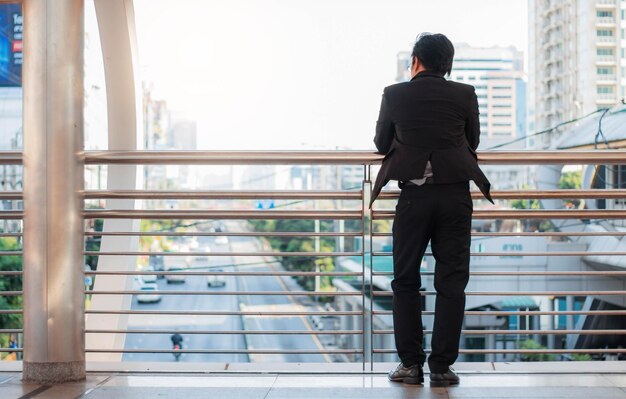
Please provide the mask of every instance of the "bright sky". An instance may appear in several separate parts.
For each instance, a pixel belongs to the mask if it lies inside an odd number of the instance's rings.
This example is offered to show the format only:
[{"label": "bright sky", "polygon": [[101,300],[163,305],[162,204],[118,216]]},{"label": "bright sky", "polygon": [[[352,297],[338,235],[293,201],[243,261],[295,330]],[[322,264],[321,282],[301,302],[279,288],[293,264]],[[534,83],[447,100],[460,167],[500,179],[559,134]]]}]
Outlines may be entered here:
[{"label": "bright sky", "polygon": [[158,96],[168,101],[171,109],[185,112],[198,122],[198,149],[298,149],[348,147],[355,149],[373,149],[372,141],[382,90],[387,85],[395,83],[397,52],[410,50],[416,35],[423,31],[444,33],[454,42],[466,42],[473,46],[513,45],[527,52],[527,0],[212,0],[135,0],[140,59],[145,79],[154,82]]}]

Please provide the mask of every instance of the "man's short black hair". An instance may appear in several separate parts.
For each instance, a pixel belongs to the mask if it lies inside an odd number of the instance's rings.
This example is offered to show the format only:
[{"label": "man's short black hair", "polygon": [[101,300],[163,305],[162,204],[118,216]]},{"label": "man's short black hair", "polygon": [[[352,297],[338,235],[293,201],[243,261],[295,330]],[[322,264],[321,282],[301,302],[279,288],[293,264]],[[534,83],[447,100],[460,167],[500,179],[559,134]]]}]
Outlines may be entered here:
[{"label": "man's short black hair", "polygon": [[412,51],[412,57],[417,57],[428,71],[442,75],[450,75],[452,68],[454,53],[454,47],[451,41],[443,34],[436,34],[425,32],[418,35]]}]

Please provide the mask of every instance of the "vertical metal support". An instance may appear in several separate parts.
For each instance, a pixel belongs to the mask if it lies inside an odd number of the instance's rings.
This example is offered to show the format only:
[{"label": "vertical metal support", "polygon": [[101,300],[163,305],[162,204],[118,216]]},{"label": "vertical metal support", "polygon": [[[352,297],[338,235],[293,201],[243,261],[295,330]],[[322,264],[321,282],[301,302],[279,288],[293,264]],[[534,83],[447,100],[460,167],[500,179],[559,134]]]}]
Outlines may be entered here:
[{"label": "vertical metal support", "polygon": [[[549,334],[547,338],[547,348],[550,349],[555,349],[555,335],[553,334]],[[557,307],[556,298],[552,297],[551,297],[547,300],[549,300],[549,310],[552,311],[556,311]],[[558,316],[554,315],[550,315],[549,322],[549,327],[548,325],[549,330],[554,331],[556,327],[555,326],[555,320]]]},{"label": "vertical metal support", "polygon": [[[371,370],[373,369],[373,328],[372,322],[373,317],[372,313],[373,307],[372,262],[372,227],[371,210],[369,207],[372,190],[372,186],[370,178],[370,165],[364,165],[364,178],[362,186],[362,230],[363,234],[362,239],[362,301],[363,317],[362,321],[363,339],[363,370],[366,371],[368,362]],[[369,272],[367,279],[369,279],[369,303],[366,303],[366,274],[369,267]]]},{"label": "vertical metal support", "polygon": [[84,0],[23,0],[23,10],[25,22],[23,79],[24,95],[24,272],[24,352],[23,379],[30,382],[49,383],[81,380],[85,379],[84,326],[84,297],[82,193],[84,179],[83,156],[83,64]]}]

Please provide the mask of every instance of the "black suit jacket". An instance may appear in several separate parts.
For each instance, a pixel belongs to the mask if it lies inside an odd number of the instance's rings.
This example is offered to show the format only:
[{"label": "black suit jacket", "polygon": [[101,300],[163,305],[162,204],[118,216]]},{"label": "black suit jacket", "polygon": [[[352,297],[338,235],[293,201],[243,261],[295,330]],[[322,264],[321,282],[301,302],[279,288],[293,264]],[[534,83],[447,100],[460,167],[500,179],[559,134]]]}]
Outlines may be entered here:
[{"label": "black suit jacket", "polygon": [[376,129],[375,144],[380,153],[386,154],[376,180],[373,190],[371,205],[389,180],[405,181],[423,177],[426,164],[430,160],[432,168],[434,184],[454,183],[473,180],[487,199],[493,202],[489,193],[490,183],[478,166],[476,152],[479,143],[480,133],[478,102],[473,86],[446,80],[443,76],[427,72],[422,72],[414,77],[411,81],[397,84],[385,88]]}]

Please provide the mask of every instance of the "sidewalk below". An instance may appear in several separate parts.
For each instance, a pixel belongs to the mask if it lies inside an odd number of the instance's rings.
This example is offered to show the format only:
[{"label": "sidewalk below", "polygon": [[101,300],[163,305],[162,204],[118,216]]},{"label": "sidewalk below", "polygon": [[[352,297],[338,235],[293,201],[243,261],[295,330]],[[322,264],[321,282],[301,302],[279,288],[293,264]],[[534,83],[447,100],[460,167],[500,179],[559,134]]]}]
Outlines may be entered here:
[{"label": "sidewalk below", "polygon": [[430,388],[427,374],[425,386],[414,386],[389,382],[384,373],[392,364],[375,364],[374,372],[359,372],[354,369],[355,364],[347,365],[338,364],[314,365],[302,364],[290,365],[290,371],[272,372],[263,370],[279,370],[281,365],[269,364],[264,366],[259,364],[220,365],[137,363],[89,364],[87,381],[49,386],[22,383],[19,371],[11,371],[19,362],[13,362],[12,368],[3,362],[0,366],[0,399],[84,398],[95,399],[113,398],[118,399],[135,398],[194,399],[199,398],[254,399],[371,398],[460,398],[566,398],[603,399],[626,398],[626,362],[512,363],[467,363],[457,365],[456,369],[461,378],[461,386],[446,388]]}]

